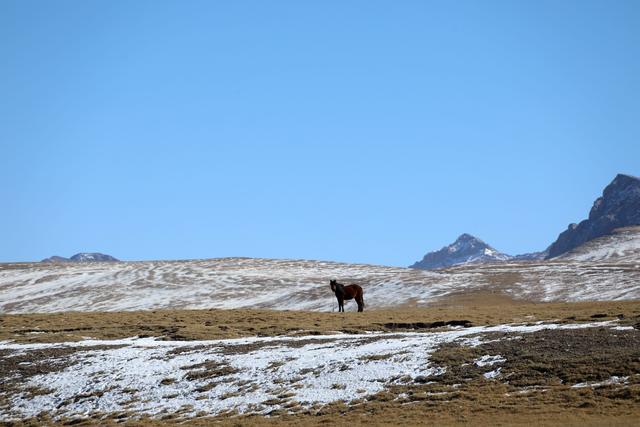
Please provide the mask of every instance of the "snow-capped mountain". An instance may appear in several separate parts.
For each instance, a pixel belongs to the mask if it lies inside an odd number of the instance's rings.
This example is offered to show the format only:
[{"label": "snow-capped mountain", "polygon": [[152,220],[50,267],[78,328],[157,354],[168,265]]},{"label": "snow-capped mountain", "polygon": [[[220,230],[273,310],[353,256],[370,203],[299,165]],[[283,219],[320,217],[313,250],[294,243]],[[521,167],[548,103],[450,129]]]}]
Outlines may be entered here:
[{"label": "snow-capped mountain", "polygon": [[71,261],[80,262],[117,262],[118,260],[112,256],[100,253],[78,253],[69,258]]},{"label": "snow-capped mountain", "polygon": [[42,260],[41,262],[48,263],[76,262],[116,262],[120,261],[112,256],[100,253],[78,253],[68,258],[57,256],[53,256]]},{"label": "snow-capped mountain", "polygon": [[595,201],[587,219],[582,221],[578,224],[570,224],[567,230],[561,233],[555,242],[543,251],[512,256],[499,252],[481,240],[467,234],[463,234],[452,244],[434,252],[427,253],[422,260],[413,264],[409,268],[426,269],[437,269],[456,265],[472,263],[492,263],[504,261],[535,261],[554,258],[573,251],[579,248],[581,252],[587,251],[594,247],[599,247],[606,242],[617,242],[621,239],[620,235],[591,246],[580,247],[593,240],[601,237],[612,236],[618,229],[640,225],[640,178],[630,175],[618,174],[614,179],[604,190],[602,196]]},{"label": "snow-capped mountain", "polygon": [[587,219],[582,221],[578,224],[570,224],[567,230],[561,233],[556,240],[549,248],[548,258],[553,258],[568,252],[593,239],[603,236],[611,235],[614,229],[631,226],[640,225],[640,178],[628,175],[618,174],[614,179],[604,190],[602,196],[595,201]]},{"label": "snow-capped mountain", "polygon": [[455,242],[437,251],[427,253],[422,260],[417,262],[410,266],[410,268],[423,269],[437,269],[456,265],[474,263],[499,262],[511,259],[512,257],[498,251],[481,240],[469,234],[465,233],[458,237]]}]

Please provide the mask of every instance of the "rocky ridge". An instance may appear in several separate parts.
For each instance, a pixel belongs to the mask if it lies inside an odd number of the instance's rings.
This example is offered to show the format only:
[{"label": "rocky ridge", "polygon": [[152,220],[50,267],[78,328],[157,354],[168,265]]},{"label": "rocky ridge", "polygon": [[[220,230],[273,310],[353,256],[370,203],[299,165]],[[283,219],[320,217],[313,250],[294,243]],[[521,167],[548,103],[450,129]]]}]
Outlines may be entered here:
[{"label": "rocky ridge", "polygon": [[119,260],[114,257],[110,255],[99,253],[78,253],[68,258],[55,255],[51,257],[42,260],[41,262],[46,263],[56,263],[79,262],[118,262]]}]

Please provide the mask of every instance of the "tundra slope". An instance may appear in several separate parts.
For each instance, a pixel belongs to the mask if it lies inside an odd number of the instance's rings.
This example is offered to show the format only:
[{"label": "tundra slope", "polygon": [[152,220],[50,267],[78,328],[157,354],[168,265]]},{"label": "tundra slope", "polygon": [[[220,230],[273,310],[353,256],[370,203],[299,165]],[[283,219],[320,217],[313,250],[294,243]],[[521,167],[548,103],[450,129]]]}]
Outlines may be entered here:
[{"label": "tundra slope", "polygon": [[[453,369],[433,363],[430,357],[438,348],[452,344],[475,348],[486,342],[520,339],[529,334],[597,329],[609,336],[625,332],[630,340],[638,337],[634,328],[616,326],[614,321],[577,324],[502,325],[451,329],[427,333],[341,334],[292,337],[261,337],[208,341],[162,341],[146,338],[132,338],[120,340],[89,340],[73,343],[39,344],[17,344],[0,341],[1,367],[10,374],[10,380],[0,390],[0,421],[19,420],[47,412],[55,418],[93,417],[99,419],[110,414],[125,413],[158,417],[173,413],[186,418],[205,415],[217,415],[227,412],[269,414],[278,409],[292,413],[319,404],[368,398],[393,387],[406,387],[438,381]],[[488,380],[502,380],[502,366],[508,360],[499,354],[481,353],[471,363],[482,370],[477,372]],[[613,384],[637,382],[636,371],[625,369],[622,377],[605,375],[593,378]],[[575,388],[597,386],[590,375],[580,375],[569,385]],[[23,368],[25,362],[39,366],[32,370]]]},{"label": "tundra slope", "polygon": [[427,271],[403,268],[304,260],[282,260],[235,258],[201,260],[71,264],[0,264],[0,311],[4,313],[23,313],[77,311],[122,311],[156,309],[259,308],[328,311],[334,309],[335,301],[329,288],[329,279],[337,278],[346,283],[356,282],[365,288],[365,303],[368,309],[396,307],[402,305],[427,306],[470,291],[485,291],[505,293],[514,298],[533,301],[640,300],[640,227],[633,227],[592,241],[560,258],[544,261],[465,265],[436,271]]}]

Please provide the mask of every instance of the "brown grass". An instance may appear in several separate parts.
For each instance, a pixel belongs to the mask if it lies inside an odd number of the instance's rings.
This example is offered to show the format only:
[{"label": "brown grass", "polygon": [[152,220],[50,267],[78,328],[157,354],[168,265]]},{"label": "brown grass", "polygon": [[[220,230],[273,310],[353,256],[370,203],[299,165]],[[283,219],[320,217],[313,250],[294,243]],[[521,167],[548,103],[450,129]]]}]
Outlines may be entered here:
[{"label": "brown grass", "polygon": [[[76,313],[9,315],[0,316],[0,339],[11,339],[23,342],[56,342],[86,338],[111,339],[142,335],[184,340],[228,338],[261,335],[302,334],[320,334],[338,331],[354,333],[369,331],[428,330],[449,322],[465,320],[474,325],[544,321],[572,322],[619,319],[621,324],[634,325],[636,330],[624,331],[598,328],[564,331],[548,331],[523,335],[522,339],[487,342],[474,348],[446,344],[432,355],[433,364],[448,368],[442,377],[394,386],[376,395],[358,399],[349,405],[342,402],[305,408],[290,400],[296,388],[284,389],[277,401],[287,408],[275,411],[269,416],[242,416],[232,413],[214,417],[195,417],[187,420],[189,425],[257,426],[384,425],[518,425],[615,426],[638,425],[640,412],[640,302],[520,303],[500,294],[477,293],[456,296],[434,307],[337,313],[255,310],[168,310],[109,313]],[[85,424],[158,426],[186,421],[180,414],[168,414],[161,420],[129,418],[135,414],[118,413],[108,415],[106,419],[60,420],[55,424],[43,413],[40,418],[22,421],[15,425]],[[189,375],[224,382],[229,367],[216,364],[189,366]],[[577,382],[604,380],[614,375],[631,377],[627,385],[574,389],[569,386]],[[483,354],[502,354],[507,360],[504,364],[479,368],[472,361]],[[502,365],[502,378],[498,381],[486,380],[481,374]],[[25,368],[24,375],[37,374],[39,369],[61,369],[37,363]],[[245,351],[249,349],[239,348],[231,351]]]},{"label": "brown grass", "polygon": [[524,323],[542,320],[573,322],[613,319],[621,317],[623,323],[635,324],[640,321],[640,301],[557,303],[524,303],[513,300],[504,295],[483,292],[456,296],[442,302],[437,306],[425,308],[404,308],[341,313],[261,310],[256,309],[228,310],[165,310],[122,312],[72,312],[45,314],[0,315],[0,340],[12,339],[21,342],[52,342],[73,341],[89,337],[99,339],[115,339],[136,336],[151,336],[174,340],[199,340],[233,338],[251,336],[271,336],[293,334],[321,334],[339,331],[347,333],[359,333],[365,331],[391,331],[434,328],[448,322],[465,320],[474,325],[487,325],[501,323]]}]

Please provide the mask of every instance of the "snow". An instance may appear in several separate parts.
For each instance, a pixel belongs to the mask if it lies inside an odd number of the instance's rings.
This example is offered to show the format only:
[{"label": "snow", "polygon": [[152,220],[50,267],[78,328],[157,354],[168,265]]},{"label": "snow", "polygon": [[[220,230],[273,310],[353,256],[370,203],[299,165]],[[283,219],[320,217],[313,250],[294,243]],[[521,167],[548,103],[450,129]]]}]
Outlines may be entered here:
[{"label": "snow", "polygon": [[480,367],[489,366],[490,366],[496,363],[501,363],[505,361],[506,361],[506,359],[499,355],[495,355],[493,356],[489,355],[485,355],[480,358],[476,359],[474,362],[475,365]]},{"label": "snow", "polygon": [[[18,268],[0,268],[0,311],[6,313],[142,310],[166,308],[187,309],[224,308],[260,308],[332,311],[336,304],[328,283],[333,277],[344,283],[357,283],[364,287],[366,309],[392,307],[405,304],[428,305],[453,293],[497,289],[517,298],[539,301],[566,301],[640,299],[640,272],[635,263],[609,261],[605,263],[566,261],[524,262],[507,262],[495,264],[476,264],[436,271],[427,271],[404,268],[316,261],[227,258],[206,260],[94,263],[32,264]],[[355,309],[355,304],[347,302],[346,310]]]},{"label": "snow", "polygon": [[637,261],[640,256],[640,227],[631,227],[619,230],[614,234],[595,239],[581,246],[566,254],[562,255],[556,259],[570,260],[583,262],[606,261]]},{"label": "snow", "polygon": [[501,368],[497,368],[497,369],[483,374],[484,378],[489,379],[493,379],[497,378],[500,374]]},{"label": "snow", "polygon": [[613,376],[609,379],[604,381],[598,382],[588,382],[578,383],[570,387],[574,388],[597,387],[608,385],[611,385],[625,383],[628,381],[629,376],[621,377],[617,376]]},{"label": "snow", "polygon": [[[306,407],[338,401],[348,401],[384,390],[389,385],[411,383],[418,377],[431,377],[444,374],[444,368],[431,364],[430,356],[440,345],[456,341],[464,345],[476,345],[482,342],[484,334],[496,332],[529,333],[547,329],[566,329],[611,326],[613,322],[596,322],[585,324],[570,324],[502,325],[487,327],[475,327],[428,333],[374,333],[358,335],[340,334],[292,337],[258,337],[204,341],[162,341],[150,338],[131,338],[116,340],[90,340],[57,344],[22,344],[0,341],[0,350],[19,353],[61,347],[76,349],[75,353],[63,356],[74,363],[61,371],[37,375],[28,379],[24,386],[51,389],[50,393],[33,396],[21,392],[8,397],[12,400],[12,410],[0,411],[0,421],[30,417],[46,410],[57,417],[86,417],[92,414],[131,411],[139,415],[159,416],[180,411],[186,416],[202,413],[213,415],[232,410],[244,413],[266,413],[289,404],[297,404]],[[192,374],[207,371],[197,366],[204,363],[227,370],[205,379]],[[484,366],[506,361],[500,355],[486,355],[475,362]],[[485,374],[486,379],[496,378],[500,372],[500,368]],[[6,357],[13,357],[17,353],[9,353]]]}]

